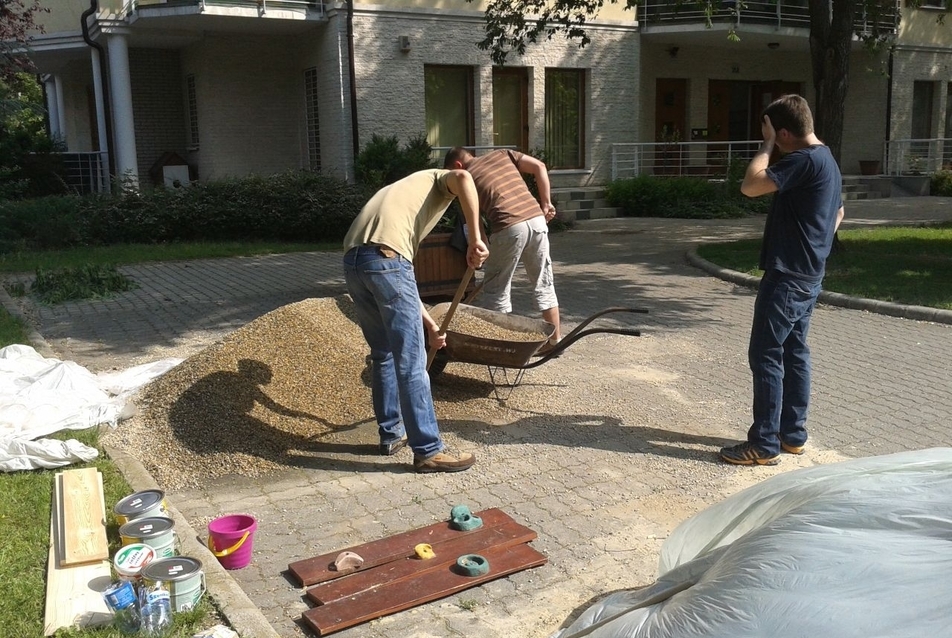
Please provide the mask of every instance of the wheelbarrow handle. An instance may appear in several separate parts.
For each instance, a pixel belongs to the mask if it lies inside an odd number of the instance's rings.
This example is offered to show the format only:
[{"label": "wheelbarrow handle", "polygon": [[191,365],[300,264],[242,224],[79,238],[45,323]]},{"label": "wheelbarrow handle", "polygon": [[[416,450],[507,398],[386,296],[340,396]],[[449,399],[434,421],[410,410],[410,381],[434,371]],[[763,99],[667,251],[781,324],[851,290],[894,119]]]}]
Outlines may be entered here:
[{"label": "wheelbarrow handle", "polygon": [[[474,267],[468,267],[458,288],[450,306],[443,318],[439,330],[439,334],[445,334],[455,312],[475,271]],[[428,371],[438,351],[431,348],[427,356],[426,367]]]},{"label": "wheelbarrow handle", "polygon": [[590,316],[584,320],[571,332],[561,340],[571,339],[575,334],[580,332],[596,319],[610,313],[623,312],[645,314],[649,313],[648,309],[638,308],[616,307],[611,307],[602,310]]},{"label": "wheelbarrow handle", "polygon": [[640,330],[633,329],[613,328],[592,328],[585,330],[580,330],[577,328],[565,337],[548,352],[541,356],[531,363],[519,367],[519,369],[527,369],[536,367],[557,356],[569,346],[576,341],[591,334],[603,333],[627,336],[641,336]]}]

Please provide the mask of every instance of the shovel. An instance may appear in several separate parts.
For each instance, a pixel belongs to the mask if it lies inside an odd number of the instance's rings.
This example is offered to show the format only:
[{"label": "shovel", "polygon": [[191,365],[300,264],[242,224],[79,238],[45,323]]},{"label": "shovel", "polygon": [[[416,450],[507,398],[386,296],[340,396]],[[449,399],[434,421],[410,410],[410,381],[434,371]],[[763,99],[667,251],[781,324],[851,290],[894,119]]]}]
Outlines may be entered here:
[{"label": "shovel", "polygon": [[[474,267],[468,267],[464,275],[460,285],[449,308],[443,318],[439,331],[441,335],[445,334],[449,324],[456,310],[475,271]],[[437,349],[431,349],[427,355],[426,369],[429,369],[437,353]]]}]

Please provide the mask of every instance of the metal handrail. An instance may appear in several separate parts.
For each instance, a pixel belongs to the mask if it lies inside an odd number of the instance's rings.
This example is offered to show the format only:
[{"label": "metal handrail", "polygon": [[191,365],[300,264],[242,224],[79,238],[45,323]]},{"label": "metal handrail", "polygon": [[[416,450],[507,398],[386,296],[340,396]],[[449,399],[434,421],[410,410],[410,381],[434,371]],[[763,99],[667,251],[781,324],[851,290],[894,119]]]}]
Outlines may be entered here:
[{"label": "metal handrail", "polygon": [[939,170],[952,168],[952,138],[922,138],[918,139],[907,139],[889,140],[884,143],[884,158],[885,172],[890,175],[917,174],[930,174]]},{"label": "metal handrail", "polygon": [[733,162],[750,160],[762,143],[761,139],[737,141],[652,142],[648,143],[615,143],[611,145],[612,161],[612,180],[634,177],[647,174],[671,176],[695,176],[713,178],[724,178]]}]

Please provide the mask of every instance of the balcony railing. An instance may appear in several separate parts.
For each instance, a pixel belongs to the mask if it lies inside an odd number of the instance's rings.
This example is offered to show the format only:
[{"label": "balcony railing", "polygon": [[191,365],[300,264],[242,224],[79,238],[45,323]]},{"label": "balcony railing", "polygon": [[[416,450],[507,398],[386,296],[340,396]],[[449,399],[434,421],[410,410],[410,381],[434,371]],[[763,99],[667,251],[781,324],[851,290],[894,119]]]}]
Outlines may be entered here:
[{"label": "balcony railing", "polygon": [[[733,25],[752,24],[809,29],[810,23],[808,0],[745,1],[721,0],[720,4],[715,2],[710,17],[712,23]],[[638,21],[643,25],[683,24],[687,23],[702,24],[706,21],[706,10],[694,2],[674,0],[647,0],[639,6]],[[860,33],[871,33],[875,27],[882,33],[895,33],[898,25],[899,9],[897,4],[879,15],[871,15],[861,11],[854,17],[854,30]]]},{"label": "balcony railing", "polygon": [[670,176],[694,176],[715,179],[724,179],[733,163],[742,162],[746,165],[754,155],[762,143],[761,139],[747,141],[627,143],[612,144],[612,180],[647,175]]},{"label": "balcony railing", "polygon": [[261,15],[266,15],[269,8],[277,10],[284,9],[299,10],[303,9],[317,11],[320,16],[324,14],[325,0],[128,0],[125,13],[130,14],[142,9],[162,9],[178,7],[197,7],[203,11],[210,6],[254,9]]},{"label": "balcony railing", "polygon": [[107,163],[107,154],[103,152],[65,152],[57,154],[61,159],[66,184],[72,192],[82,194],[106,192],[110,187],[110,178]]},{"label": "balcony railing", "polygon": [[886,173],[890,175],[905,175],[930,174],[940,170],[952,170],[952,138],[936,138],[932,139],[910,139],[890,140],[885,143],[885,161]]}]

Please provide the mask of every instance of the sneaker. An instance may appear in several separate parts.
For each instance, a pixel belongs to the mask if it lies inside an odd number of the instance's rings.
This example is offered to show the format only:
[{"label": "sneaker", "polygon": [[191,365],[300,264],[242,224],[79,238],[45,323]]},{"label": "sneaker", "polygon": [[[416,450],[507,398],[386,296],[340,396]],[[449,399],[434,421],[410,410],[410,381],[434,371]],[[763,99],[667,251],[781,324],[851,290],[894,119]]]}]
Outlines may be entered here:
[{"label": "sneaker", "polygon": [[421,473],[450,472],[458,472],[468,470],[475,462],[475,455],[468,453],[462,453],[456,456],[444,452],[440,452],[429,458],[422,458],[414,455],[414,468],[416,472]]},{"label": "sneaker", "polygon": [[781,450],[790,454],[797,455],[803,454],[805,447],[804,445],[797,446],[781,442]]},{"label": "sneaker", "polygon": [[390,443],[381,443],[379,449],[380,456],[392,456],[408,444],[408,440],[406,434],[400,439]]},{"label": "sneaker", "polygon": [[744,442],[732,446],[721,448],[719,455],[721,459],[729,463],[741,465],[775,465],[780,462],[779,455],[769,455],[754,447],[748,442]]}]

